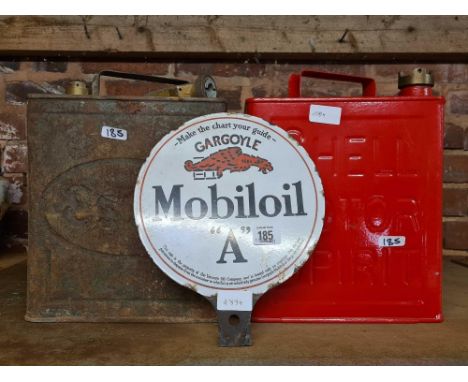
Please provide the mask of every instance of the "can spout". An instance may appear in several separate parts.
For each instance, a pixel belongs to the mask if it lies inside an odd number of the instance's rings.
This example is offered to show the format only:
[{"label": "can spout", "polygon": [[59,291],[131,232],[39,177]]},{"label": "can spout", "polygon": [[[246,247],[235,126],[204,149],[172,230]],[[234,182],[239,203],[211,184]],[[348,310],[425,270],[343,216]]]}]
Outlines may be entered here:
[{"label": "can spout", "polygon": [[400,90],[399,95],[404,96],[433,96],[432,88],[434,84],[432,73],[428,72],[425,68],[414,68],[411,73],[406,75],[401,72],[398,75],[398,87]]}]

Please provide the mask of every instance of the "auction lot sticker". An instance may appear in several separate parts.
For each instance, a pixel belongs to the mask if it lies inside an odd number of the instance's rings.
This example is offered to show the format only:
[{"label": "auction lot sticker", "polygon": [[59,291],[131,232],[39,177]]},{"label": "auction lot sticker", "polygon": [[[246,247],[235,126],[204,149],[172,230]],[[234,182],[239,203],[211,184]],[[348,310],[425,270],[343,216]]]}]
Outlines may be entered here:
[{"label": "auction lot sticker", "polygon": [[318,241],[322,228],[325,208],[322,184],[312,161],[304,149],[291,139],[285,131],[261,119],[243,114],[220,113],[195,118],[163,138],[153,149],[140,171],[135,191],[134,210],[140,237],[146,249],[156,264],[171,278],[205,296],[213,296],[217,294],[243,293],[262,294],[271,287],[286,280],[305,262]]}]

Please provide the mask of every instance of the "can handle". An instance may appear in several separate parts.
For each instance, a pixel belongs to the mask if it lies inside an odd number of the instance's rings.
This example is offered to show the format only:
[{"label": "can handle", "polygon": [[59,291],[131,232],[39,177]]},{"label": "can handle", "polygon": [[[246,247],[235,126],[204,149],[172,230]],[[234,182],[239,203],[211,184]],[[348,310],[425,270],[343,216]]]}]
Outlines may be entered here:
[{"label": "can handle", "polygon": [[303,70],[300,74],[294,73],[290,75],[289,80],[288,89],[289,97],[301,97],[301,78],[304,77],[315,78],[329,80],[342,81],[346,82],[359,83],[362,85],[363,93],[363,97],[376,97],[376,85],[375,80],[371,78],[335,73],[325,72],[313,70]]},{"label": "can handle", "polygon": [[175,85],[179,85],[188,84],[189,82],[185,80],[155,76],[134,73],[122,72],[110,70],[103,70],[97,74],[93,81],[93,95],[100,96],[100,89],[101,91],[100,81],[102,76],[123,79],[139,80],[141,81],[162,83]]}]

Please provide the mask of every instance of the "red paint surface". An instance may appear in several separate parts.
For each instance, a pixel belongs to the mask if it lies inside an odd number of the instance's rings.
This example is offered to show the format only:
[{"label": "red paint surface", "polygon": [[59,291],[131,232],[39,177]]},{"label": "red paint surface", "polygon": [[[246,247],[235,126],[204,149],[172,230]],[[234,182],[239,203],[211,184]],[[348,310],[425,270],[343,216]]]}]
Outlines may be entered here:
[{"label": "red paint surface", "polygon": [[[443,98],[430,96],[399,96],[394,97],[290,98],[250,99],[246,101],[246,113],[260,117],[285,129],[304,146],[315,163],[322,180],[326,200],[325,223],[320,240],[310,259],[290,280],[266,293],[257,303],[253,313],[253,321],[262,322],[441,322],[442,178]],[[342,111],[340,126],[309,122],[310,104],[340,107]],[[377,243],[379,236],[406,236],[405,247],[381,248]],[[370,83],[358,77],[354,82],[362,82],[365,95]],[[290,89],[290,94],[300,94],[297,88]],[[291,86],[301,86],[296,77]]]}]

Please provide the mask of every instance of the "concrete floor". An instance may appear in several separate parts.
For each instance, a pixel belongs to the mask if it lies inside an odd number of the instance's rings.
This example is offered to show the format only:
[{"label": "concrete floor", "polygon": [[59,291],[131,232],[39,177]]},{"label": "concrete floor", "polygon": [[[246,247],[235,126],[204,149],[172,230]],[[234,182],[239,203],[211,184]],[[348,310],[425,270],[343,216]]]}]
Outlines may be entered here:
[{"label": "concrete floor", "polygon": [[25,257],[15,254],[15,261],[0,257],[0,365],[215,365],[425,365],[468,365],[468,268],[454,263],[446,258],[444,262],[444,306],[445,322],[440,324],[386,324],[253,324],[252,330],[254,345],[246,348],[221,348],[217,346],[217,327],[213,324],[61,324],[29,323],[23,320],[25,310],[26,268]]}]

